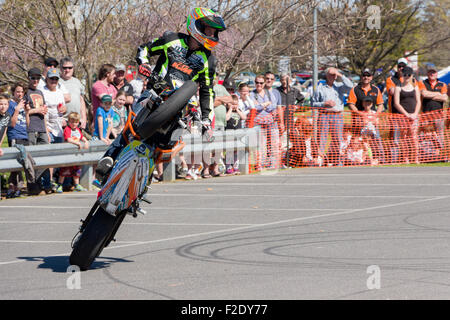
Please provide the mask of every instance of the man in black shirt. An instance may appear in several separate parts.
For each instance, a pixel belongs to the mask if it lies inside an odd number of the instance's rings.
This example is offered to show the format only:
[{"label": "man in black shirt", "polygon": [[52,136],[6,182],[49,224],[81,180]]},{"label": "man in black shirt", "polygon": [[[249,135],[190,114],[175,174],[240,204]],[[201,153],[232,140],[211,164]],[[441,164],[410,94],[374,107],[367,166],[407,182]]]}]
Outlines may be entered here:
[{"label": "man in black shirt", "polygon": [[[29,145],[49,144],[49,137],[45,119],[45,115],[47,114],[47,105],[46,107],[43,94],[37,87],[41,78],[41,72],[38,68],[33,68],[28,71],[29,84],[27,92],[24,97],[25,103],[25,112],[27,124],[27,129]],[[46,193],[52,193],[52,188],[50,180],[50,174],[48,169],[43,170],[38,170],[35,174],[38,179],[42,178],[41,185],[42,189],[44,189]]]},{"label": "man in black shirt", "polygon": [[291,87],[291,77],[287,74],[283,74],[280,79],[281,82],[281,86],[277,88],[280,93],[281,99],[281,105],[286,107],[284,114],[284,122],[285,126],[292,121],[293,110],[294,110],[292,106],[301,104],[304,100],[304,97],[300,91],[295,87]]},{"label": "man in black shirt", "polygon": [[28,138],[31,145],[42,144],[48,144],[49,142],[45,119],[45,116],[47,112],[47,107],[45,104],[43,93],[39,90],[37,88],[41,75],[40,69],[35,68],[29,69],[28,75],[29,83],[27,92],[24,97],[25,101],[25,110],[26,114]]}]

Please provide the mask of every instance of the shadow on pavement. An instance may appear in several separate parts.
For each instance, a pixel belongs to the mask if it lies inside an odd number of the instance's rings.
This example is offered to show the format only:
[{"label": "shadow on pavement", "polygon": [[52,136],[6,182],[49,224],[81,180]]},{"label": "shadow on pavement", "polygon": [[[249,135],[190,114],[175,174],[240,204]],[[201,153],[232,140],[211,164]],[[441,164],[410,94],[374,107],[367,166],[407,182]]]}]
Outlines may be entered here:
[{"label": "shadow on pavement", "polygon": [[[31,262],[43,262],[37,267],[40,269],[50,269],[54,272],[59,273],[67,273],[70,265],[69,262],[69,256],[50,256],[46,257],[40,256],[35,257],[16,257],[19,259],[25,260]],[[110,265],[114,263],[133,262],[132,260],[122,259],[121,258],[105,257],[100,256],[95,260],[91,266],[90,270],[101,269],[106,268]]]}]

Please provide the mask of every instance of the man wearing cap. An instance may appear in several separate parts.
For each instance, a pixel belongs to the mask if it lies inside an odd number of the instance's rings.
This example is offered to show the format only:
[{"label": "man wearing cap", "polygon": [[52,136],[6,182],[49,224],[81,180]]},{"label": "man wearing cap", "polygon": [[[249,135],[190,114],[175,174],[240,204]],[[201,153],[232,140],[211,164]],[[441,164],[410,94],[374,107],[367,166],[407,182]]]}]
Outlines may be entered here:
[{"label": "man wearing cap", "polygon": [[347,102],[349,107],[351,111],[358,115],[362,115],[361,111],[365,110],[362,104],[362,100],[364,97],[368,97],[372,99],[373,105],[372,109],[379,114],[383,111],[383,99],[380,90],[376,86],[371,83],[373,79],[373,74],[371,70],[367,68],[365,68],[362,73],[361,80],[359,84],[350,90],[349,96]]},{"label": "man wearing cap", "polygon": [[[58,87],[60,76],[59,69],[51,68],[47,70],[46,79],[46,84],[42,91],[47,108],[47,113],[45,117],[49,141],[51,143],[64,143],[63,128],[67,124],[63,117],[66,110],[64,94],[61,88]],[[53,168],[49,168],[50,176],[50,181],[52,181],[53,173]],[[52,190],[56,192],[56,185],[52,185]]]},{"label": "man wearing cap", "polygon": [[36,88],[41,78],[41,71],[37,68],[31,68],[28,72],[28,77],[29,81],[28,85],[28,89],[24,97],[25,102],[25,106],[28,136],[30,145],[43,144],[49,143],[46,124],[44,118],[47,113],[47,109],[42,91]]},{"label": "man wearing cap", "polygon": [[419,89],[421,93],[422,99],[422,110],[425,114],[429,113],[430,117],[432,117],[435,129],[438,135],[440,145],[443,147],[444,141],[444,128],[445,120],[443,116],[444,103],[448,100],[447,91],[447,86],[442,82],[438,81],[438,72],[434,66],[427,66],[427,78],[419,84]]},{"label": "man wearing cap", "polygon": [[[381,92],[380,92],[379,88],[372,84],[373,76],[373,72],[366,67],[361,74],[361,80],[359,84],[350,90],[349,96],[347,102],[349,108],[352,112],[352,128],[354,132],[360,133],[362,128],[367,120],[368,113],[365,109],[365,105],[364,101],[371,101],[371,110],[376,113],[375,118],[383,111],[384,103]],[[383,162],[383,157],[381,143],[381,138],[378,132],[372,136],[376,141],[378,148],[380,151],[380,161]]]},{"label": "man wearing cap", "polygon": [[[24,96],[25,104],[25,113],[27,125],[27,130],[29,145],[35,145],[48,144],[49,142],[48,132],[46,124],[45,117],[48,111],[47,107],[45,104],[44,96],[41,90],[37,89],[38,84],[42,74],[38,68],[31,68],[28,72],[28,78],[29,80],[27,92]],[[51,187],[48,169],[44,170],[40,169],[35,171],[36,181],[40,188],[41,188],[47,192],[51,192]],[[30,184],[29,188],[29,192],[36,192]],[[43,178],[41,183],[41,177]]]},{"label": "man wearing cap", "polygon": [[[51,68],[57,68],[59,64],[57,60],[53,57],[49,57],[44,60],[44,66],[42,76],[40,80],[37,88],[42,91],[43,91],[44,88],[46,84],[45,77],[48,72]],[[61,89],[64,95],[65,103],[69,103],[71,100],[71,96],[67,89],[66,88],[62,83],[58,83],[58,88]]]},{"label": "man wearing cap", "polygon": [[134,91],[133,87],[129,84],[125,77],[126,70],[125,65],[121,64],[119,64],[115,66],[115,75],[114,79],[113,84],[117,91],[121,90],[125,92],[126,97],[126,101],[125,105],[128,109],[129,111],[134,101]]}]

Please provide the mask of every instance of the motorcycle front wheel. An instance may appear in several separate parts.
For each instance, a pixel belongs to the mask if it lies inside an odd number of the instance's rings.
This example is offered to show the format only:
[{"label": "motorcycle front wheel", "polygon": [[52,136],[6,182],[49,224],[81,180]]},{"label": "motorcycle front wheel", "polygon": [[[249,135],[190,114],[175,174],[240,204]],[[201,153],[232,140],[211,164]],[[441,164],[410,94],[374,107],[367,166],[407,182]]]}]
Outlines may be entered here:
[{"label": "motorcycle front wheel", "polygon": [[126,214],[125,212],[121,213],[116,216],[113,216],[107,213],[103,208],[99,206],[94,215],[89,220],[89,221],[77,240],[73,247],[73,249],[69,259],[70,264],[78,266],[81,271],[88,270],[96,257],[98,257],[105,246],[107,246],[118,229]]}]

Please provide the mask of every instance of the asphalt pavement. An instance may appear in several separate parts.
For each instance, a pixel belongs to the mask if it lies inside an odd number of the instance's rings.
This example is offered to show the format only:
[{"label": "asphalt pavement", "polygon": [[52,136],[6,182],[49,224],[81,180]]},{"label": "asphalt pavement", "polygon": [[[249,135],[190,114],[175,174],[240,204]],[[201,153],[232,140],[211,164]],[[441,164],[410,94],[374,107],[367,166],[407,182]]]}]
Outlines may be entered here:
[{"label": "asphalt pavement", "polygon": [[71,240],[96,198],[96,192],[67,193],[5,200],[0,201],[0,300],[30,299],[145,299],[154,300],[215,299],[221,300],[384,299],[450,299],[450,167],[386,167],[381,168],[311,168],[282,170],[278,172],[155,184],[149,194],[154,204],[143,206],[149,213],[135,218],[128,216],[110,247],[106,248],[93,265],[93,269],[82,273],[72,273],[68,261]]}]

